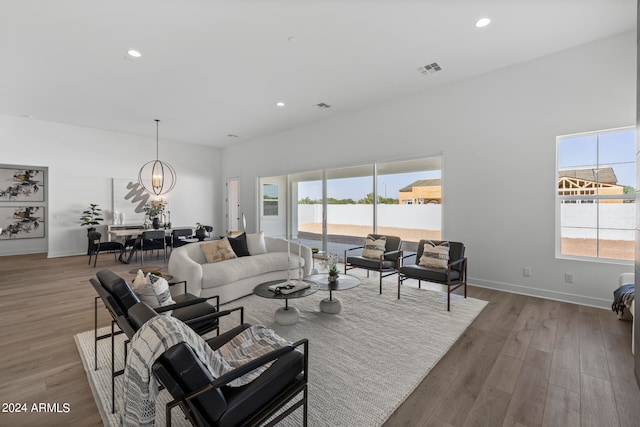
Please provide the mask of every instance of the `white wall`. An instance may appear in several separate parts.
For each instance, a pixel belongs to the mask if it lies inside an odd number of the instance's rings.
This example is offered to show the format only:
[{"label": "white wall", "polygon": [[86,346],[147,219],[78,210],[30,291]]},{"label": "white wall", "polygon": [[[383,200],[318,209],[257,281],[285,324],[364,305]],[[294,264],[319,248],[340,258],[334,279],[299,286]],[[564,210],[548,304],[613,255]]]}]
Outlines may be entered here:
[{"label": "white wall", "polygon": [[[443,153],[443,179],[444,185],[443,235],[444,239],[464,241],[467,246],[470,280],[473,284],[605,307],[610,305],[612,289],[620,272],[633,270],[631,265],[611,264],[555,259],[555,163],[557,135],[627,126],[635,124],[636,32],[622,34],[441,88],[367,109],[353,112],[225,149],[222,175],[240,177],[243,212],[256,212],[256,180],[258,176],[270,176],[315,169]],[[573,284],[564,283],[564,272],[572,272],[576,276]],[[531,267],[532,277],[523,277],[522,268]]]},{"label": "white wall", "polygon": [[[112,222],[112,178],[137,178],[139,168],[146,162],[155,158],[155,139],[60,124],[0,114],[0,163],[47,166],[49,170],[48,193],[49,200],[46,223],[49,248],[44,248],[50,257],[73,255],[86,253],[86,230],[78,225],[81,212],[91,203],[98,203],[103,210],[106,225]],[[219,214],[222,198],[219,168],[221,163],[219,150],[196,145],[172,142],[160,139],[160,158],[172,164],[177,172],[177,184],[173,191],[164,197],[167,201],[174,225],[193,225],[197,222],[216,224],[216,229],[220,230],[223,223]],[[38,247],[25,248],[23,242],[2,240],[0,244],[0,255],[44,251]]]},{"label": "white wall", "polygon": [[[413,205],[387,204],[378,204],[377,208],[378,216],[378,225],[383,226],[407,228],[418,228],[428,230],[439,230],[441,225],[441,204],[417,204]],[[373,222],[373,204],[328,204],[327,209],[328,224],[341,224],[364,225],[370,226]],[[323,206],[319,204],[297,204],[298,225],[306,224],[321,223]]]}]

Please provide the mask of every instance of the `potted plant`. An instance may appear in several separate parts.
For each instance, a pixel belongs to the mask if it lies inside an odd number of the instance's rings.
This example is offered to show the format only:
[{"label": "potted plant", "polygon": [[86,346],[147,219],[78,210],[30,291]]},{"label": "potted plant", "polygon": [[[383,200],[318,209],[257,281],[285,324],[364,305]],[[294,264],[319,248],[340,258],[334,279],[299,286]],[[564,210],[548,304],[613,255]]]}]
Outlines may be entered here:
[{"label": "potted plant", "polygon": [[166,204],[164,200],[160,199],[144,205],[144,210],[146,215],[152,220],[152,224],[154,229],[160,229],[159,221],[159,217],[163,214]]},{"label": "potted plant", "polygon": [[327,259],[327,265],[329,277],[328,278],[329,283],[334,283],[337,281],[338,277],[338,269],[337,267],[338,259],[337,255],[333,254],[330,254]]},{"label": "potted plant", "polygon": [[104,220],[101,215],[101,208],[98,208],[98,204],[90,204],[88,209],[85,210],[80,218],[81,226],[85,226],[89,227],[86,231],[95,231],[95,225],[100,225],[100,221]]}]

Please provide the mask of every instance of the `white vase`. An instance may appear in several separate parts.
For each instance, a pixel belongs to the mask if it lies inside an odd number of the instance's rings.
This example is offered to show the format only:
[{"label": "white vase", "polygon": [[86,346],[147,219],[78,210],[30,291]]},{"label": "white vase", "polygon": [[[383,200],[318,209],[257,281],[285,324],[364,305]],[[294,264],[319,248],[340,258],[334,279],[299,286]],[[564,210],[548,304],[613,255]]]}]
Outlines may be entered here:
[{"label": "white vase", "polygon": [[122,225],[126,224],[125,223],[125,214],[124,212],[120,212],[119,217],[121,226]]},{"label": "white vase", "polygon": [[113,213],[113,223],[114,225],[118,225],[119,223],[119,212],[116,210],[114,210]]}]

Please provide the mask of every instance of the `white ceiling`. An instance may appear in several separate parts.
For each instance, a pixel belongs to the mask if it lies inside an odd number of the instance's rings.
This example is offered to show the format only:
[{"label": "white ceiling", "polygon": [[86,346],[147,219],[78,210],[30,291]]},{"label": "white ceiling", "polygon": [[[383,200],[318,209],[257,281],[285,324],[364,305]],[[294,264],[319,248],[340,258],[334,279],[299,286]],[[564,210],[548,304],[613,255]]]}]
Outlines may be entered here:
[{"label": "white ceiling", "polygon": [[[636,0],[161,0],[0,0],[0,113],[146,136],[155,138],[155,118],[160,119],[160,138],[220,147],[245,141],[450,83],[636,28]],[[436,61],[443,71],[423,76],[416,69]],[[476,19],[487,15],[493,22],[482,30],[474,27]],[[137,61],[125,59],[127,49],[136,48],[144,55]],[[320,101],[333,106],[327,111],[313,107]],[[276,108],[276,101],[285,101],[286,108]]]}]

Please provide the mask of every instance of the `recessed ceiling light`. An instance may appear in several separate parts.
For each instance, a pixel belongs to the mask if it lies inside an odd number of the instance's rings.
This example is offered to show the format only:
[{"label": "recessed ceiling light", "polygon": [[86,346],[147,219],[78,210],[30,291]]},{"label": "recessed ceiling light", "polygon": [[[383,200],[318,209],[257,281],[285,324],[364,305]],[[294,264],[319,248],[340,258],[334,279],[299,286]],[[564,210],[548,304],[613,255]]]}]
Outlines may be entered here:
[{"label": "recessed ceiling light", "polygon": [[285,103],[280,101],[281,102],[277,102],[276,105],[277,107],[281,108],[285,107]]},{"label": "recessed ceiling light", "polygon": [[478,28],[482,28],[487,26],[491,23],[491,19],[486,17],[482,18],[481,18],[476,21],[475,26]]},{"label": "recessed ceiling light", "polygon": [[129,49],[127,52],[128,55],[133,58],[139,58],[142,56],[140,52],[137,50],[133,49]]}]

